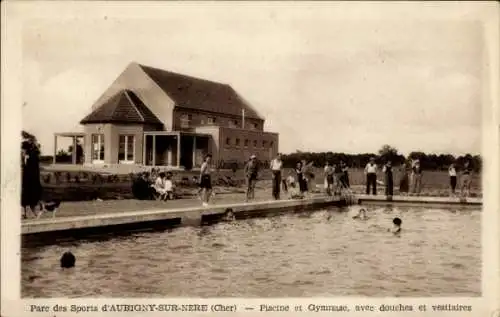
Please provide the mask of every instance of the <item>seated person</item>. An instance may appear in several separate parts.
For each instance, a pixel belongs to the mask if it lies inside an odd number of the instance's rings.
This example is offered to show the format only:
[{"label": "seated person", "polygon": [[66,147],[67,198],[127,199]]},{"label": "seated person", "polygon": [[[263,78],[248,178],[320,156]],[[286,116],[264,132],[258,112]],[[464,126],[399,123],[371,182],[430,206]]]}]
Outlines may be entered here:
[{"label": "seated person", "polygon": [[173,200],[175,197],[174,192],[175,186],[173,183],[172,178],[173,176],[171,172],[169,172],[166,174],[166,178],[164,182],[165,195],[165,199],[168,199]]},{"label": "seated person", "polygon": [[157,194],[160,199],[165,200],[167,196],[167,192],[165,184],[166,184],[166,176],[164,172],[160,172],[153,185],[151,185],[155,190]]},{"label": "seated person", "polygon": [[146,173],[142,173],[138,178],[133,181],[132,190],[133,194],[136,199],[143,200],[147,200],[152,199],[152,195],[151,188],[149,184],[149,175]]},{"label": "seated person", "polygon": [[288,193],[290,194],[290,199],[300,199],[304,197],[300,191],[299,187],[296,182],[294,177],[290,175],[286,180],[287,184]]}]

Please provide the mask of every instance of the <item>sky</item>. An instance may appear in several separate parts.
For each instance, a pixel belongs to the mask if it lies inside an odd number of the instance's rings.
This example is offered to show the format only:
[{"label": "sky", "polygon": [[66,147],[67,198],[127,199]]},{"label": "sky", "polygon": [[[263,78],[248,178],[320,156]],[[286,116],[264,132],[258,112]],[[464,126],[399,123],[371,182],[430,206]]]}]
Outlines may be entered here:
[{"label": "sky", "polygon": [[138,63],[229,84],[266,117],[265,130],[280,133],[279,150],[287,154],[296,150],[359,153],[376,152],[384,143],[394,146],[404,154],[414,151],[460,154],[481,152],[482,71],[484,46],[481,25],[474,21],[426,18],[424,10],[417,14],[390,14],[381,7],[364,7],[360,4],[346,9],[325,3],[301,5],[267,4],[164,4],[136,7],[132,1],[129,5],[85,8],[62,11],[48,10],[23,25],[23,129],[35,134],[42,145],[42,153],[53,154],[53,132],[83,131],[78,122],[90,111],[91,106],[131,61]]}]

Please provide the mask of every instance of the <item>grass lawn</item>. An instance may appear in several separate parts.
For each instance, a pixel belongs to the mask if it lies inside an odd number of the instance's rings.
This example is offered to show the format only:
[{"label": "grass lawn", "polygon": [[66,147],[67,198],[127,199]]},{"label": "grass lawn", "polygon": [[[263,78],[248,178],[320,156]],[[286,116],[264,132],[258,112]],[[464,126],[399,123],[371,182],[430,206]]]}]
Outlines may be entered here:
[{"label": "grass lawn", "polygon": [[[132,182],[129,174],[132,167],[124,168],[119,174],[117,169],[99,169],[91,167],[75,166],[68,167],[55,165],[42,170],[42,185],[44,189],[43,200],[59,199],[65,201],[93,200],[97,198],[104,199],[128,199],[133,198],[131,190]],[[447,171],[424,171],[422,182],[422,196],[449,196],[449,179]],[[243,170],[239,170],[235,173],[229,170],[222,170],[215,173],[213,177],[215,183],[221,178],[228,177],[237,182],[239,186],[228,186],[220,181],[214,188],[220,193],[243,193]],[[182,180],[191,180],[193,176],[198,176],[199,171],[173,171],[174,177],[182,196],[189,197],[196,193],[196,185],[192,184],[185,186],[181,184]],[[365,193],[365,176],[362,169],[351,169],[349,173],[350,183],[354,193]],[[269,170],[262,170],[259,177],[258,188],[271,190],[271,174]],[[471,192],[472,196],[481,197],[481,176],[476,174],[472,177]],[[323,168],[316,168],[314,172],[316,176],[314,181],[318,186],[323,187]],[[398,194],[401,175],[397,170],[394,174],[394,194]],[[285,169],[284,176],[293,173],[292,169]],[[377,186],[378,192],[382,194],[385,186]],[[379,173],[377,179],[384,182],[384,175]],[[55,173],[59,174],[58,182],[54,176]]]}]

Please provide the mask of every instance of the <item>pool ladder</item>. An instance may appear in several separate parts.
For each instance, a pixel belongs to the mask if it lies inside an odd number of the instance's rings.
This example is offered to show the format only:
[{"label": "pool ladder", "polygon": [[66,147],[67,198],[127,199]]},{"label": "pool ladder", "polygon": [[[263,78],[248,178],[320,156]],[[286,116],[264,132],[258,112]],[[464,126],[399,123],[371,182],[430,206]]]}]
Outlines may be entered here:
[{"label": "pool ladder", "polygon": [[348,188],[344,186],[342,186],[340,192],[341,199],[348,205],[354,205],[358,203],[357,199],[355,195],[350,188]]}]

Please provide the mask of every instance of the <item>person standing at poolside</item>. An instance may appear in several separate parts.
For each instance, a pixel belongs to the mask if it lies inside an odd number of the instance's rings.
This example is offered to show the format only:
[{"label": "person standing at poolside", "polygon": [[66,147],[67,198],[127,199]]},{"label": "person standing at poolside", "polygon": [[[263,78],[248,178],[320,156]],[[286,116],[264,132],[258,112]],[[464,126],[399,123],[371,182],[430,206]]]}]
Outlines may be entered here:
[{"label": "person standing at poolside", "polygon": [[411,175],[412,183],[411,194],[414,194],[418,196],[420,195],[422,183],[422,169],[420,163],[418,159],[414,161],[412,169],[412,177]]},{"label": "person standing at poolside", "polygon": [[342,182],[343,186],[347,189],[351,188],[350,187],[349,177],[348,168],[347,164],[343,161],[340,162],[340,167],[342,175]]},{"label": "person standing at poolside", "polygon": [[209,200],[211,196],[212,191],[211,176],[211,169],[210,165],[212,156],[209,153],[205,158],[200,170],[200,184],[202,203],[203,206],[208,206]]},{"label": "person standing at poolside", "polygon": [[341,195],[342,191],[344,188],[343,173],[341,163],[337,164],[334,164],[334,175],[335,189],[334,194],[337,195]]},{"label": "person standing at poolside", "polygon": [[461,190],[461,196],[464,197],[468,197],[470,194],[470,187],[471,183],[472,169],[470,165],[470,161],[468,159],[464,164],[464,168],[462,172],[462,176],[461,183],[462,183]]},{"label": "person standing at poolside", "polygon": [[282,178],[282,166],[283,164],[280,153],[278,153],[276,158],[272,160],[270,166],[272,173],[272,180],[273,186],[272,193],[275,200],[279,200],[280,198],[280,193]]},{"label": "person standing at poolside", "polygon": [[297,176],[297,180],[299,187],[301,197],[302,196],[304,196],[307,191],[307,183],[305,178],[303,174],[303,164],[302,162],[298,162],[296,166],[295,171]]},{"label": "person standing at poolside", "polygon": [[453,162],[448,169],[450,180],[450,188],[451,192],[450,194],[451,196],[455,196],[456,187],[457,183],[457,174],[456,170],[455,165]]},{"label": "person standing at poolside", "polygon": [[314,161],[306,162],[306,160],[302,160],[302,174],[307,184],[307,191],[314,191],[315,187],[314,180],[315,176],[313,172],[313,167]]},{"label": "person standing at poolside", "polygon": [[377,166],[375,162],[375,158],[371,157],[369,162],[366,166],[365,168],[366,182],[366,194],[369,195],[370,193],[370,187],[373,187],[372,191],[373,195],[377,195],[377,190],[376,186],[377,182]]},{"label": "person standing at poolside", "polygon": [[24,210],[23,218],[27,218],[27,210],[29,207],[31,211],[37,218],[41,214],[36,212],[36,206],[39,205],[42,197],[42,186],[40,180],[40,163],[39,159],[40,151],[37,144],[28,140],[22,141],[21,150],[22,150],[21,155],[21,204]]},{"label": "person standing at poolside", "polygon": [[334,183],[334,172],[333,168],[330,163],[330,162],[327,161],[324,170],[324,179],[325,189],[328,196],[331,196]]},{"label": "person standing at poolside", "polygon": [[409,162],[404,162],[400,170],[401,175],[399,191],[400,195],[407,195],[409,191],[409,174],[411,170],[411,166]]},{"label": "person standing at poolside", "polygon": [[383,171],[385,175],[385,195],[388,196],[393,196],[393,176],[392,165],[391,161],[389,161],[384,165],[383,170]]},{"label": "person standing at poolside", "polygon": [[255,198],[255,187],[257,179],[258,173],[258,163],[255,155],[251,155],[250,159],[245,166],[244,171],[245,176],[247,185],[245,202],[249,202],[247,201]]}]

